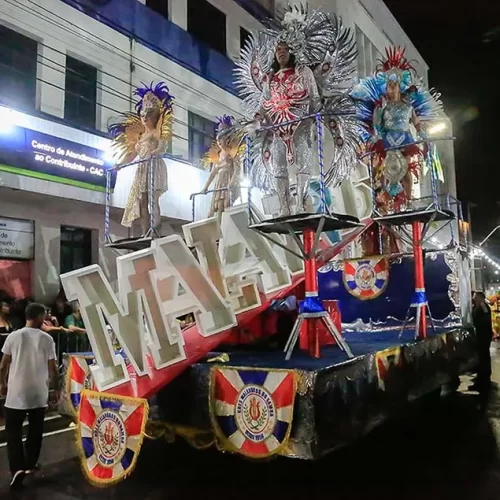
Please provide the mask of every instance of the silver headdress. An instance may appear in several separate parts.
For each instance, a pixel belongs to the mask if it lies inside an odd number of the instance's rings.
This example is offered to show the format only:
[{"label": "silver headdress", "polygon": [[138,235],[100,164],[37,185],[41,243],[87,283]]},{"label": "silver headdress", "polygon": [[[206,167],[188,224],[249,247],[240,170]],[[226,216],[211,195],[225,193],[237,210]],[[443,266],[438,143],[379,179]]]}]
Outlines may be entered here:
[{"label": "silver headdress", "polygon": [[321,63],[325,53],[329,50],[329,45],[334,37],[334,26],[331,18],[328,13],[319,11],[309,11],[306,4],[288,6],[278,17],[277,21],[265,31],[270,39],[275,39],[275,46],[280,43],[284,43],[287,45],[299,64],[303,64],[308,66]]}]

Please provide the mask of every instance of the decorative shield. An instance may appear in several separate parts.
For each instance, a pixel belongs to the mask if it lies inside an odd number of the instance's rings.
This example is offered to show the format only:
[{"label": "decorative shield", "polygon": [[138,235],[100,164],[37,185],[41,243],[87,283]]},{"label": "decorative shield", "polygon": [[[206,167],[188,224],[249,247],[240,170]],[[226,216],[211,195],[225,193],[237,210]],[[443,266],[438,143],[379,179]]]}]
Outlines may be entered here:
[{"label": "decorative shield", "polygon": [[77,440],[83,470],[89,481],[96,486],[107,486],[117,483],[131,473],[135,466],[138,454],[142,445],[149,408],[147,401],[143,399],[117,396],[85,390],[83,389],[78,413]]},{"label": "decorative shield", "polygon": [[211,372],[210,413],[215,433],[225,450],[256,458],[262,458],[276,454],[285,448],[289,438],[293,416],[293,408],[296,390],[294,371],[214,367]]},{"label": "decorative shield", "polygon": [[406,159],[402,153],[398,150],[391,150],[386,153],[386,158],[384,164],[383,174],[388,181],[392,184],[396,184],[402,181],[408,172],[408,163]]},{"label": "decorative shield", "polygon": [[72,406],[76,414],[80,403],[81,393],[83,389],[95,390],[95,386],[90,367],[93,362],[94,358],[93,356],[85,356],[71,355],[69,358],[68,367],[66,377],[66,386]]},{"label": "decorative shield", "polygon": [[389,280],[389,268],[387,260],[383,257],[377,256],[375,257],[352,260],[348,260],[344,262],[343,277],[345,287],[350,294],[362,300],[369,300],[377,298],[384,292]]}]

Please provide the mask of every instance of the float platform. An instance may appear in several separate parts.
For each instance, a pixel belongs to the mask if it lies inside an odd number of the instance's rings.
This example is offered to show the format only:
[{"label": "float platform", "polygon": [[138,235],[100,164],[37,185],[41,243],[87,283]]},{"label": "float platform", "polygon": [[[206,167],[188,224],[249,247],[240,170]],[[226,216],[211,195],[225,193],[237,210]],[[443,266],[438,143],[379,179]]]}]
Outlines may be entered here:
[{"label": "float platform", "polygon": [[[255,370],[269,374],[287,371],[293,374],[296,382],[289,436],[285,446],[280,447],[279,455],[312,460],[317,459],[329,452],[352,442],[392,416],[396,415],[410,402],[456,383],[458,375],[474,369],[477,362],[475,354],[475,333],[471,330],[458,328],[454,329],[437,329],[424,340],[414,341],[414,331],[408,330],[399,338],[400,330],[377,332],[345,333],[345,337],[355,357],[350,359],[336,346],[322,347],[320,359],[313,359],[297,349],[289,361],[285,361],[283,351],[224,351],[230,358],[225,363],[203,361],[194,364],[159,393],[156,399],[158,423],[152,427],[160,430],[162,421],[171,433],[188,436],[191,443],[217,444],[223,451],[235,451],[248,456],[253,454],[236,450],[224,436],[224,417],[220,417],[221,398],[214,387],[221,372],[235,369],[245,382],[245,373]],[[207,359],[220,358],[221,352],[212,353]],[[226,437],[231,433],[231,424],[227,424]],[[232,375],[228,380],[238,389]]]}]

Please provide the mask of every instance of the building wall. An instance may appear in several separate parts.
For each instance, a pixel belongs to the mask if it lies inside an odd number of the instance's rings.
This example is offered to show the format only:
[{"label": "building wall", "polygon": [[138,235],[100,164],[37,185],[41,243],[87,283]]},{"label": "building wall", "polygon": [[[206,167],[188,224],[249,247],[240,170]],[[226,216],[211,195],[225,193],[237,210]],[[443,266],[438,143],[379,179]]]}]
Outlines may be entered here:
[{"label": "building wall", "polygon": [[[37,110],[45,114],[45,121],[34,117],[28,126],[53,135],[101,149],[108,147],[107,140],[100,136],[120,113],[133,109],[133,89],[142,82],[165,80],[175,98],[175,120],[173,129],[172,154],[187,159],[189,155],[188,138],[188,112],[192,111],[211,120],[223,114],[240,115],[240,101],[234,93],[188,69],[152,46],[141,43],[112,27],[110,23],[70,6],[65,0],[7,0],[0,3],[0,23],[37,40],[39,44],[37,95]],[[1,172],[0,203],[0,216],[35,220],[36,232],[34,294],[37,299],[51,298],[58,290],[60,226],[64,224],[95,230],[94,260],[102,265],[105,273],[113,279],[115,254],[103,249],[104,224],[103,207],[105,197],[102,193]],[[414,60],[421,77],[427,80],[427,65],[381,0],[310,0],[310,7],[328,9],[341,15],[345,24],[355,31],[359,49],[358,76],[365,76],[375,69],[376,60],[389,44],[406,45],[408,57]],[[65,80],[66,55],[92,65],[99,70],[97,120],[95,133],[89,133],[70,126],[50,122],[50,117],[64,120]],[[176,180],[162,205],[162,215],[171,217],[170,224],[190,218],[189,192],[199,191],[207,175],[193,166],[168,165],[178,170],[170,176]],[[262,26],[235,0],[207,0],[226,15],[226,52],[230,59],[237,57],[240,47],[240,26],[249,32]],[[356,206],[362,207],[369,196],[355,186],[367,175],[358,173],[360,178],[349,181],[336,193],[339,207],[354,211]],[[169,21],[187,31],[187,0],[170,0]],[[447,189],[453,193],[453,149],[446,151]],[[119,225],[121,212],[113,209],[111,230],[118,238],[127,236],[127,231]],[[117,193],[114,198],[115,207],[123,207],[125,189],[122,184],[121,194]],[[124,11],[115,14],[123,17],[134,4],[131,0],[123,1]],[[197,200],[197,219],[206,207],[206,201]],[[164,234],[178,230],[165,222]],[[177,196],[187,198],[181,211]],[[276,0],[277,9],[284,4],[283,0]],[[367,212],[364,206],[358,215]],[[146,0],[136,0],[138,6]]]},{"label": "building wall", "polygon": [[[120,113],[131,109],[132,94],[133,88],[143,82],[165,80],[176,100],[173,153],[187,158],[187,110],[192,111],[211,119],[225,113],[239,115],[239,99],[235,96],[175,63],[86,15],[59,0],[41,0],[35,4],[29,0],[18,0],[14,2],[0,2],[0,17],[3,24],[37,40],[40,52],[38,74],[38,109],[60,118],[64,117],[64,91],[66,54],[92,65],[101,71],[100,76],[101,91],[98,97],[98,129],[106,132],[110,122]],[[228,53],[235,56],[239,50],[239,25],[251,30],[259,25],[242,8],[228,0],[213,0],[213,4],[228,14]],[[186,0],[176,0],[172,5],[172,17],[183,28],[186,24]]]},{"label": "building wall", "polygon": [[[35,221],[35,242],[32,281],[32,293],[36,300],[49,302],[59,293],[60,247],[60,240],[61,226],[65,225],[93,230],[92,259],[94,263],[99,263],[112,281],[116,279],[116,270],[114,262],[117,254],[110,250],[104,248],[104,220],[102,216],[102,207],[90,203],[78,202],[33,193],[23,192],[21,196],[19,191],[3,187],[0,190],[0,217],[7,217]],[[127,231],[115,221],[111,220],[111,231],[117,237],[127,237]]]}]

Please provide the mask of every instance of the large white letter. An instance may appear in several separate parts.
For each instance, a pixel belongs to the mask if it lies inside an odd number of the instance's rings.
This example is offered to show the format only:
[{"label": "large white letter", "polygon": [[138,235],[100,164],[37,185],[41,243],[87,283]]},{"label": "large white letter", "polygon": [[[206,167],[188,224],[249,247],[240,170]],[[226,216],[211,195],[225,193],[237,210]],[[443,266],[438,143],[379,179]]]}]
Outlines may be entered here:
[{"label": "large white letter", "polygon": [[[170,322],[184,313],[194,312],[200,334],[204,336],[215,335],[236,325],[236,318],[228,303],[219,292],[195,258],[180,236],[173,235],[168,237],[155,240],[152,243],[161,272],[157,274],[158,278],[158,289],[163,302],[162,306],[163,312],[168,317]],[[178,333],[181,327],[174,321]]]},{"label": "large white letter", "polygon": [[98,390],[106,390],[128,381],[129,377],[123,358],[115,353],[108,334],[104,318],[108,320],[127,356],[139,376],[147,373],[146,352],[146,323],[151,342],[149,346],[155,367],[159,369],[179,361],[185,358],[181,337],[171,333],[160,310],[155,283],[152,280],[152,272],[157,268],[152,249],[147,249],[117,258],[118,294],[117,298],[99,266],[92,266],[60,276],[69,300],[78,300],[86,328],[96,359],[96,365],[91,367]]},{"label": "large white letter", "polygon": [[222,237],[219,220],[216,216],[202,221],[190,223],[183,226],[184,235],[188,246],[195,248],[200,264],[207,274],[222,296],[229,300],[236,315],[237,314],[253,309],[261,305],[260,295],[257,286],[257,280],[254,278],[242,279],[226,279],[222,270],[221,262],[217,247],[217,243]]},{"label": "large white letter", "polygon": [[248,204],[233,207],[223,212],[222,217],[222,228],[223,238],[219,247],[223,267],[226,278],[235,277],[241,278],[246,276],[257,275],[262,292],[266,294],[281,290],[291,284],[291,276],[286,264],[283,264],[273,250],[273,246],[267,239],[248,227]]}]

